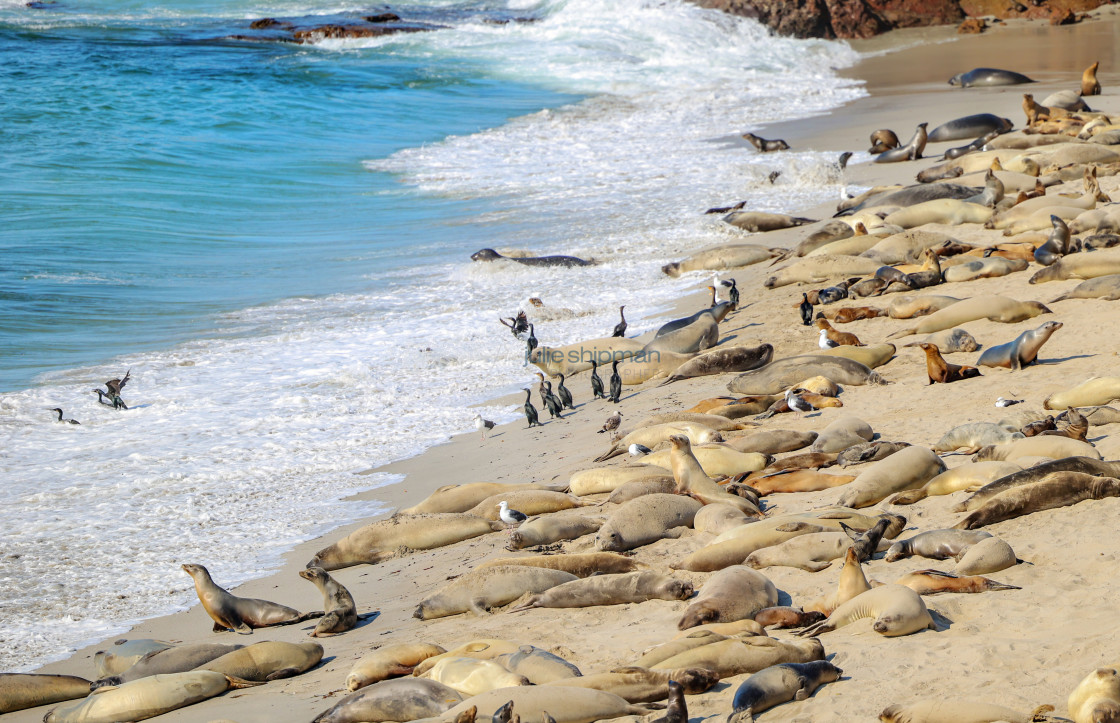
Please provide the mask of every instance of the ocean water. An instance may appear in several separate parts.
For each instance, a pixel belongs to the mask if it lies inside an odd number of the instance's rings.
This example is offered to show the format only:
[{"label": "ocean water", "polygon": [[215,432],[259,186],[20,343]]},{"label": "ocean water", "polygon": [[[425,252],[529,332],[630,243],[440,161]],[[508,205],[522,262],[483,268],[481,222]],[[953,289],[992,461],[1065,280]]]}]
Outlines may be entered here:
[{"label": "ocean water", "polygon": [[[788,212],[838,194],[833,154],[806,150],[764,156],[725,140],[764,124],[827,111],[863,93],[834,71],[858,58],[845,44],[773,38],[759,25],[673,0],[432,0],[391,7],[405,19],[440,27],[432,32],[300,44],[229,39],[260,17],[347,23],[385,7],[327,0],[63,0],[36,6],[0,0],[0,571],[0,670],[30,670],[144,618],[184,608],[196,600],[181,562],[201,562],[227,587],[276,569],[285,550],[336,526],[385,509],[381,503],[341,502],[348,494],[396,482],[390,475],[357,473],[419,452],[471,427],[476,411],[503,422],[519,418],[519,410],[484,403],[533,379],[522,345],[499,322],[537,294],[536,336],[548,346],[609,334],[624,303],[635,334],[695,279],[665,278],[660,265],[699,246],[745,239],[701,210],[746,198],[752,208]],[[469,254],[482,247],[582,255],[600,263],[583,269],[533,269],[506,262],[471,264]],[[131,369],[124,412],[101,406],[90,389]],[[52,406],[81,425],[57,424]],[[587,381],[570,383],[579,402]]]}]

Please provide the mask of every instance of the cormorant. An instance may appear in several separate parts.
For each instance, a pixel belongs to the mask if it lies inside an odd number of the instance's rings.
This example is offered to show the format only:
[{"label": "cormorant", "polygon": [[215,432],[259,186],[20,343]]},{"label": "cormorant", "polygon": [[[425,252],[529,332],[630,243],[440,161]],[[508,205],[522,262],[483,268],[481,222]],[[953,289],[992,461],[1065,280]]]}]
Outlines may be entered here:
[{"label": "cormorant", "polygon": [[610,395],[609,399],[616,404],[620,402],[620,398],[622,390],[622,381],[618,371],[619,360],[615,360],[612,365],[612,374],[610,378]]},{"label": "cormorant", "polygon": [[592,385],[593,398],[606,398],[603,382],[597,373],[597,362],[592,358],[591,387]]},{"label": "cormorant", "polygon": [[63,419],[63,410],[60,408],[54,408],[49,411],[54,411],[58,413],[58,422],[68,423],[74,425],[80,425],[80,422],[74,419]]},{"label": "cormorant", "polygon": [[536,426],[541,426],[536,409],[531,403],[531,389],[526,388],[527,398],[524,407],[524,411],[529,424],[529,428]]},{"label": "cormorant", "polygon": [[803,293],[803,300],[799,307],[802,321],[804,326],[812,326],[813,306],[809,301],[806,293]]},{"label": "cormorant", "polygon": [[624,316],[624,312],[625,304],[620,307],[620,315],[621,321],[616,325],[612,334],[612,337],[624,337],[628,325]]},{"label": "cormorant", "polygon": [[559,374],[559,382],[556,390],[562,406],[569,409],[574,409],[573,398],[571,392],[564,385],[565,378],[563,374]]}]

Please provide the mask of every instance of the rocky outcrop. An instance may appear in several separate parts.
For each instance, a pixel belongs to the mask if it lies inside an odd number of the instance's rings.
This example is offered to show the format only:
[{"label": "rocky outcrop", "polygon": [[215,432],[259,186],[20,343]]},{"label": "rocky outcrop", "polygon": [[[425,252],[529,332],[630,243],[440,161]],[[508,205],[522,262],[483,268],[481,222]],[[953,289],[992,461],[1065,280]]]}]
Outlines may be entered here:
[{"label": "rocky outcrop", "polygon": [[405,22],[395,13],[382,13],[359,17],[341,15],[282,19],[264,18],[249,23],[249,30],[257,32],[227,36],[230,40],[313,43],[328,39],[373,38],[402,33],[413,33],[434,30],[441,26]]},{"label": "rocky outcrop", "polygon": [[1109,0],[978,0],[692,0],[700,5],[755,19],[782,35],[804,38],[866,38],[892,29],[962,23],[966,18],[995,17],[1001,19],[1015,17],[1043,19],[1056,23],[1069,23],[1079,14],[1104,4]]}]

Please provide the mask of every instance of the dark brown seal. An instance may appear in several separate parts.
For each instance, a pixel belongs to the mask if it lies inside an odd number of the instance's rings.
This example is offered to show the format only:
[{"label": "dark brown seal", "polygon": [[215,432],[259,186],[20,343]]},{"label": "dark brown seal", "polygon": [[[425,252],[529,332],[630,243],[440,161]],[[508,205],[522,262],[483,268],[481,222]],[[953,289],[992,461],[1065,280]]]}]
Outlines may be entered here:
[{"label": "dark brown seal", "polygon": [[888,312],[880,308],[863,306],[865,307],[851,307],[839,309],[828,309],[818,312],[818,317],[822,317],[836,323],[848,323],[859,320],[888,316]]},{"label": "dark brown seal", "polygon": [[973,529],[1048,509],[1072,505],[1085,500],[1120,496],[1120,480],[1109,477],[1100,477],[1078,472],[1057,472],[1031,484],[1013,488],[994,497],[954,526],[955,529]]},{"label": "dark brown seal", "polygon": [[754,620],[765,627],[772,627],[780,629],[805,627],[825,619],[822,613],[815,611],[806,612],[799,608],[790,606],[777,606],[763,609],[754,616]]},{"label": "dark brown seal", "polygon": [[900,146],[900,142],[896,134],[891,129],[880,129],[873,132],[870,137],[871,146],[868,152],[872,154],[878,154],[896,148]]},{"label": "dark brown seal", "polygon": [[927,371],[930,384],[937,383],[948,383],[960,380],[981,376],[979,370],[974,367],[952,364],[945,361],[936,345],[923,342],[917,345],[926,353]]}]

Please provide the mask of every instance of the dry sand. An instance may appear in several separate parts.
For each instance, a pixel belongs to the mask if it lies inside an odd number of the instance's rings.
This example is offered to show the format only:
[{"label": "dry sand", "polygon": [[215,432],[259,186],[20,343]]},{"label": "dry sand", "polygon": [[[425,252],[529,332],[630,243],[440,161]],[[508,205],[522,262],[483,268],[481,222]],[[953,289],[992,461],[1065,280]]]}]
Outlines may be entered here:
[{"label": "dry sand", "polygon": [[[1120,592],[1114,530],[1120,499],[1106,499],[1040,513],[987,528],[1010,543],[1024,563],[989,576],[1022,590],[925,598],[941,629],[888,640],[871,631],[867,620],[821,637],[827,652],[846,675],[806,701],[784,705],[758,716],[760,721],[872,721],[886,705],[928,697],[979,699],[1025,711],[1047,702],[1064,714],[1066,696],[1091,669],[1119,658],[1113,639],[1120,627],[1112,607]],[[332,573],[355,595],[360,611],[378,610],[381,615],[344,635],[321,640],[326,649],[325,663],[302,676],[232,693],[164,716],[169,722],[226,719],[247,723],[309,720],[345,695],[344,680],[353,662],[375,648],[390,643],[428,641],[450,648],[474,638],[497,637],[533,644],[560,654],[590,674],[630,663],[648,647],[672,638],[685,603],[660,601],[578,610],[535,610],[421,622],[411,617],[418,601],[483,560],[506,555],[505,534],[498,533],[433,551]],[[1104,94],[1089,103],[1119,113],[1116,13],[1108,7],[1095,19],[1066,29],[1019,23],[976,37],[956,38],[951,28],[897,33],[856,46],[870,52],[899,43],[919,46],[871,57],[848,72],[867,81],[871,95],[830,114],[761,131],[764,137],[783,137],[795,147],[837,151],[865,148],[872,129],[891,127],[905,140],[919,121],[940,122],[977,112],[995,112],[1022,126],[1021,87],[963,90],[945,85],[949,76],[976,66],[1008,67],[1042,80],[1028,89],[1039,97],[1061,88],[1076,88],[1083,68],[1099,58]],[[1045,396],[1089,377],[1120,372],[1113,301],[1073,300],[1053,304],[1054,315],[1013,325],[981,321],[964,325],[985,347],[1004,342],[1050,318],[1065,325],[1042,350],[1042,363],[1017,373],[987,368],[983,377],[947,386],[926,384],[924,360],[919,351],[900,347],[895,359],[879,370],[891,385],[845,388],[842,409],[828,409],[799,418],[783,414],[762,423],[764,429],[821,429],[843,413],[869,421],[881,438],[930,446],[949,428],[968,421],[998,421],[1005,413],[992,405],[998,396],[1021,398],[1037,409]],[[394,506],[412,505],[443,484],[479,481],[520,482],[561,480],[586,467],[607,445],[596,431],[615,406],[590,400],[586,373],[568,381],[580,406],[566,419],[527,431],[523,420],[496,428],[483,443],[475,432],[383,470],[408,475],[402,483],[367,493]],[[816,350],[817,335],[800,324],[795,305],[805,287],[797,285],[766,292],[760,282],[772,271],[764,264],[736,273],[744,307],[722,323],[722,337],[744,344],[772,343],[777,358]],[[212,633],[207,615],[197,606],[189,611],[142,622],[125,637],[246,644],[264,640],[304,641],[313,623],[257,631],[252,637]],[[305,610],[321,608],[319,591],[295,574],[316,551],[364,523],[357,523],[296,548],[280,573],[237,587],[237,595],[270,599]],[[688,408],[701,399],[726,393],[727,374],[657,388],[656,382],[623,390],[624,430],[651,414]],[[931,293],[964,296],[999,294],[1048,302],[1078,281],[1028,285],[1032,269],[1001,278],[940,286]],[[816,574],[785,567],[766,570],[788,604],[805,605],[835,589],[837,566]],[[951,526],[962,516],[949,510],[964,493],[891,509],[909,517],[905,538],[914,532]],[[637,550],[637,558],[662,570],[711,538],[692,532],[679,540],[664,540]],[[848,169],[850,185],[908,181],[931,160],[887,165],[865,164]],[[688,700],[691,720],[726,716],[741,675]],[[769,497],[767,510],[778,513],[831,505],[845,492],[843,487],[823,492]],[[949,571],[953,563],[914,559],[888,564],[880,559],[864,565],[868,577],[889,583],[909,571],[931,567]],[[910,321],[873,319],[842,326],[868,343],[878,343]],[[102,642],[40,671],[93,676],[93,655]],[[1120,438],[1111,427],[1096,427],[1089,434],[1106,459],[1120,457]],[[747,237],[743,241],[790,247],[806,235],[805,228]],[[995,236],[970,226],[940,229],[964,241]],[[6,715],[5,721],[39,721],[46,708]],[[570,553],[593,549],[592,535],[564,545]],[[685,313],[701,307],[705,298],[700,291],[680,303]],[[785,209],[821,218],[832,215],[831,203],[814,209]],[[1107,177],[1102,188],[1120,199],[1120,179]],[[950,356],[955,363],[975,363],[977,352]],[[676,572],[699,585],[708,574]],[[950,468],[968,460],[963,454],[944,458]],[[931,145],[929,155],[962,142]],[[591,513],[609,514],[609,504]]]}]

